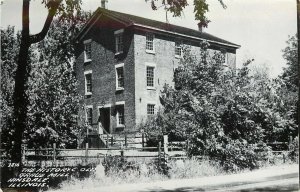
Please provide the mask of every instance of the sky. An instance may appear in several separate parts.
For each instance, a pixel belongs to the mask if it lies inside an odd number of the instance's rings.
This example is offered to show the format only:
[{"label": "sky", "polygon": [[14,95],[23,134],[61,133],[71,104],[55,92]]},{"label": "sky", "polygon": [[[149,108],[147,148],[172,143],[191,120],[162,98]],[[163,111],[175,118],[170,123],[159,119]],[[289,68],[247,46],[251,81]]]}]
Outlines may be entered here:
[{"label": "sky", "polygon": [[[286,42],[290,36],[295,35],[297,31],[297,19],[296,0],[223,0],[228,7],[224,10],[218,0],[207,0],[209,4],[209,10],[207,17],[211,21],[205,31],[206,32],[224,39],[233,43],[241,45],[241,48],[237,50],[237,65],[239,66],[248,59],[254,59],[254,65],[268,67],[271,78],[280,74],[286,62],[282,57],[282,51],[286,46]],[[147,3],[143,0],[108,0],[107,9],[135,15],[164,22],[166,17],[164,9],[162,8],[156,11],[152,10],[149,2]],[[19,30],[21,27],[21,15],[22,5],[21,0],[2,0],[1,11],[1,28],[5,28],[9,25],[14,26]],[[30,15],[30,31],[32,34],[37,33],[41,30],[46,17],[47,11],[41,3],[41,0],[31,0]],[[194,29],[197,29],[197,22],[194,18],[193,7],[193,0],[188,0],[189,6],[185,8],[182,17],[174,18],[169,12],[168,17],[169,22],[173,24]],[[82,9],[88,11],[95,11],[97,7],[101,6],[101,0],[83,0]]]}]

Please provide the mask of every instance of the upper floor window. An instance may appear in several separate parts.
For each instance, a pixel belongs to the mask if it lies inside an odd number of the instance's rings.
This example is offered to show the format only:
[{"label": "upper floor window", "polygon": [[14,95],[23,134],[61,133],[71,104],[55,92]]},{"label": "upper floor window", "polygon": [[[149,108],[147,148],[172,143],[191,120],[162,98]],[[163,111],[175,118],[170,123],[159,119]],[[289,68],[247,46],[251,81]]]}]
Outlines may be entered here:
[{"label": "upper floor window", "polygon": [[119,64],[115,66],[116,72],[116,89],[119,90],[123,90],[124,88],[124,64],[122,63],[123,64]]},{"label": "upper floor window", "polygon": [[179,58],[182,57],[182,43],[180,42],[175,42],[175,57]]},{"label": "upper floor window", "polygon": [[154,86],[154,71],[155,67],[153,66],[147,66],[146,69],[146,76],[147,88],[153,88]]},{"label": "upper floor window", "polygon": [[88,62],[91,61],[91,55],[92,51],[91,44],[91,40],[87,40],[85,41],[84,42],[84,62]]},{"label": "upper floor window", "polygon": [[155,104],[147,104],[147,115],[154,115],[155,113]]},{"label": "upper floor window", "polygon": [[87,125],[92,125],[93,115],[93,110],[92,106],[87,106],[86,109],[86,121]]},{"label": "upper floor window", "polygon": [[124,29],[120,29],[122,30],[115,31],[115,44],[116,54],[122,53],[123,51],[123,35]]},{"label": "upper floor window", "polygon": [[228,66],[228,53],[226,52],[221,53],[223,54],[223,62],[222,62],[224,66]]},{"label": "upper floor window", "polygon": [[146,51],[154,52],[155,51],[154,48],[154,34],[148,33],[146,35]]},{"label": "upper floor window", "polygon": [[85,80],[85,95],[91,95],[92,93],[92,71],[86,71],[84,72]]}]

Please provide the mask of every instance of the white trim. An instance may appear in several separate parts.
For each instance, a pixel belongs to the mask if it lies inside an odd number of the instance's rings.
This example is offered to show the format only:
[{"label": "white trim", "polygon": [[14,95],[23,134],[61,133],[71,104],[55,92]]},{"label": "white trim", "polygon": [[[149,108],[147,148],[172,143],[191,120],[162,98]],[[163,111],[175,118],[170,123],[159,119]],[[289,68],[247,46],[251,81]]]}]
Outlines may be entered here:
[{"label": "white trim", "polygon": [[145,62],[145,65],[151,67],[156,67],[156,63],[149,62]]},{"label": "white trim", "polygon": [[93,105],[86,105],[85,108],[93,108]]},{"label": "white trim", "polygon": [[124,29],[120,29],[116,31],[114,31],[115,36],[116,35],[124,32]]},{"label": "white trim", "polygon": [[[116,51],[115,55],[118,55],[123,53],[124,45],[124,41],[123,36],[122,32],[123,34],[124,29],[122,29],[117,31],[116,31],[114,35],[115,43],[115,51]],[[116,50],[118,49],[117,42],[117,38],[121,37],[119,38],[121,38],[121,42],[122,50]]]},{"label": "white trim", "polygon": [[87,124],[88,122],[87,123],[88,120],[87,109],[92,109],[92,118],[91,116],[92,120],[92,125],[93,123],[93,105],[86,105],[85,108],[85,120]]},{"label": "white trim", "polygon": [[[84,71],[84,81],[85,91],[85,95],[92,95],[92,92],[87,92],[87,86],[86,75],[91,74],[92,74],[92,72],[92,70],[86,70],[88,71]],[[92,75],[91,80],[92,82],[93,76],[93,75]],[[93,87],[93,82],[92,85]]]},{"label": "white trim", "polygon": [[[146,53],[155,54],[155,34],[151,32],[146,32],[145,37],[146,37],[145,46]],[[152,40],[153,46],[152,45],[153,49],[154,50],[151,50],[147,49],[147,35],[152,35],[153,37],[153,42]]]},{"label": "white trim", "polygon": [[89,74],[93,73],[92,72],[92,70],[86,70],[88,71],[84,71],[84,75]]},{"label": "white trim", "polygon": [[[145,62],[145,72],[146,82],[146,86],[147,90],[155,90],[156,88],[156,79],[155,81],[156,73],[156,63]],[[147,67],[151,67],[155,68],[153,70],[153,86],[147,86]]]},{"label": "white trim", "polygon": [[123,106],[123,118],[124,124],[119,124],[119,114],[117,110],[116,119],[116,125],[117,123],[116,128],[121,128],[125,127],[125,101],[118,101],[114,104],[117,106]]},{"label": "white trim", "polygon": [[88,40],[84,40],[83,43],[86,44],[87,44],[92,42],[92,39],[86,39]]},{"label": "white trim", "polygon": [[[146,107],[146,114],[149,115],[155,115],[157,111],[156,109],[157,105],[156,102],[150,101],[148,101]],[[154,105],[154,114],[148,114],[148,105]]]},{"label": "white trim", "polygon": [[103,105],[98,105],[97,107],[98,109],[103,108],[111,108],[112,105],[110,104],[107,104]]},{"label": "white trim", "polygon": [[219,42],[215,41],[202,38],[196,37],[191,36],[178,33],[160,29],[153,27],[151,27],[139,24],[134,23],[133,25],[136,26],[145,28],[154,30],[163,32],[168,33],[175,35],[182,36],[182,37],[186,37],[198,40],[206,40],[206,41],[222,45],[225,45],[231,47],[239,48],[242,46],[238,45],[235,45],[224,43]]},{"label": "white trim", "polygon": [[[174,42],[175,44],[175,48],[174,46],[175,50],[174,48],[175,58],[180,59],[183,57],[183,44],[182,40],[178,40]],[[177,46],[176,48],[176,43],[179,43],[180,44],[181,52],[180,50],[180,55],[177,55],[176,52]]]},{"label": "white trim", "polygon": [[125,105],[125,101],[116,101],[115,105]]},{"label": "white trim", "polygon": [[88,44],[90,44],[91,48],[90,46],[91,51],[90,49],[91,53],[89,54],[92,54],[92,47],[91,42],[92,44],[92,39],[88,39],[83,42],[84,44],[84,63],[90,62],[93,60],[91,58],[89,59],[86,58],[86,50],[85,46]]},{"label": "white trim", "polygon": [[[120,64],[115,65],[115,74],[116,88],[117,91],[122,90],[124,90],[124,82],[125,84],[124,80],[125,76],[124,75],[124,63],[120,63]],[[123,68],[123,87],[119,87],[118,84],[118,76],[117,69],[119,68]]]},{"label": "white trim", "polygon": [[116,63],[115,68],[124,67],[124,63],[119,63],[121,64],[117,64]]}]

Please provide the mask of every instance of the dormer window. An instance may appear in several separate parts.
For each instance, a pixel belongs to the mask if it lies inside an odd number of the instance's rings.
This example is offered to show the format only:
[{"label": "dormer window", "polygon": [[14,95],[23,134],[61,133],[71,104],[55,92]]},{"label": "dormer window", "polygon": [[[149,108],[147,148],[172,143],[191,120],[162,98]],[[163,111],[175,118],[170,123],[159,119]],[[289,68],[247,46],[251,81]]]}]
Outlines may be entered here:
[{"label": "dormer window", "polygon": [[92,51],[91,44],[91,40],[88,40],[84,41],[84,62],[90,62],[92,58],[92,54],[91,56]]},{"label": "dormer window", "polygon": [[154,34],[150,33],[147,33],[146,36],[146,52],[154,53],[155,49],[154,48]]},{"label": "dormer window", "polygon": [[124,29],[120,29],[122,30],[115,31],[115,44],[116,54],[120,54],[123,53],[123,35]]},{"label": "dormer window", "polygon": [[178,42],[175,42],[175,57],[177,58],[181,58],[182,56],[182,43],[180,41],[176,41]]}]

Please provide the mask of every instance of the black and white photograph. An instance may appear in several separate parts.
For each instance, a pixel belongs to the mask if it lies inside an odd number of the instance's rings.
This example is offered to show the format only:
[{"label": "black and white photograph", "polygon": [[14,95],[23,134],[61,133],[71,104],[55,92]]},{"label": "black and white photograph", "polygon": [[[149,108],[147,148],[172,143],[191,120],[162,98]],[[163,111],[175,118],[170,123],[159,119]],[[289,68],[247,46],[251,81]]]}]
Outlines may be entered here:
[{"label": "black and white photograph", "polygon": [[198,192],[299,192],[299,126],[300,122],[299,81],[300,66],[298,60],[299,54],[300,0],[4,0],[0,0],[1,53],[0,68],[0,192]]}]

